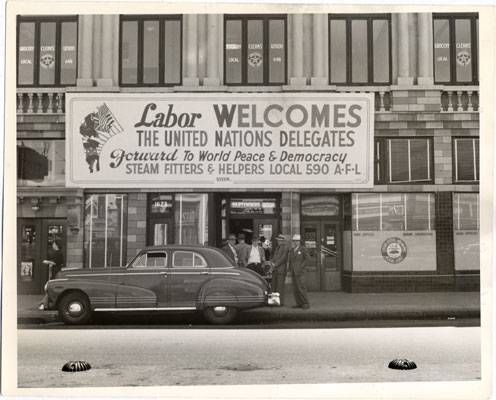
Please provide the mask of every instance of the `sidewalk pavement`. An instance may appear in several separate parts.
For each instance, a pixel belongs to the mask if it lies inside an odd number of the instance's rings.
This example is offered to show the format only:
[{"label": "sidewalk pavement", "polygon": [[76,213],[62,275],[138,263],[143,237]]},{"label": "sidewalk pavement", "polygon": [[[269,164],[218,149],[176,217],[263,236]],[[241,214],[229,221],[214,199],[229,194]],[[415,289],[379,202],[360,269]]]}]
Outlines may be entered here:
[{"label": "sidewalk pavement", "polygon": [[[327,320],[331,321],[362,320],[465,318],[480,318],[480,292],[443,292],[399,293],[355,293],[333,292],[309,292],[310,308],[306,310],[291,308],[295,303],[289,290],[286,294],[286,304],[282,307],[265,307],[243,311],[242,318],[251,321],[300,321],[305,320],[320,321]],[[58,319],[55,311],[39,311],[37,307],[42,299],[42,295],[19,295],[17,299],[18,305],[18,322],[52,322]]]}]

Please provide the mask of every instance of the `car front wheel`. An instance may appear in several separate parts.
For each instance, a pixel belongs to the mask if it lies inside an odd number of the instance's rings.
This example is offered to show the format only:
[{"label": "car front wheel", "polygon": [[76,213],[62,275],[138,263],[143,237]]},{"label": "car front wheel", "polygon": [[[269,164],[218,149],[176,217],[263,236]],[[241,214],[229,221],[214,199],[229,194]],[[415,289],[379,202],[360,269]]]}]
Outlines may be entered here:
[{"label": "car front wheel", "polygon": [[228,324],[233,321],[239,311],[236,308],[228,306],[215,306],[213,307],[209,307],[204,310],[203,313],[204,316],[207,321],[213,324],[221,325],[222,324]]},{"label": "car front wheel", "polygon": [[89,301],[87,297],[82,293],[77,293],[73,292],[65,295],[63,297],[60,301],[58,307],[58,313],[63,322],[67,324],[84,324],[89,321],[91,314],[91,310]]}]

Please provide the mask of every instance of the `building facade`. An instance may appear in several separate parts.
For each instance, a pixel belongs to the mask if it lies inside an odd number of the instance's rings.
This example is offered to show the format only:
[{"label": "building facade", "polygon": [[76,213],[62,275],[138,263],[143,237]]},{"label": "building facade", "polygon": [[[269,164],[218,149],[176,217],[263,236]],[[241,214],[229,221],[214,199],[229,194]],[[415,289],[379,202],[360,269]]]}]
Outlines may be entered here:
[{"label": "building facade", "polygon": [[[395,14],[240,14],[19,16],[17,22],[17,209],[18,293],[40,293],[49,273],[41,261],[61,256],[65,266],[89,268],[123,266],[145,245],[179,243],[220,246],[229,233],[245,233],[269,239],[280,233],[289,236],[299,232],[312,257],[306,276],[309,290],[360,292],[389,291],[471,290],[479,288],[479,129],[478,14],[399,13]],[[297,102],[313,95],[341,99],[359,93],[372,98],[373,129],[370,183],[367,187],[339,185],[303,185],[256,183],[249,186],[155,183],[74,184],[68,176],[74,162],[71,143],[81,143],[84,128],[67,99],[80,96],[126,102],[128,108],[142,108],[150,99],[172,103],[183,98],[231,100],[243,95],[256,100],[279,95]],[[98,155],[103,143],[90,147],[90,134],[83,138],[87,166],[92,174],[100,168]],[[108,114],[100,106],[95,115],[102,127]],[[117,126],[107,122],[109,132]]]}]

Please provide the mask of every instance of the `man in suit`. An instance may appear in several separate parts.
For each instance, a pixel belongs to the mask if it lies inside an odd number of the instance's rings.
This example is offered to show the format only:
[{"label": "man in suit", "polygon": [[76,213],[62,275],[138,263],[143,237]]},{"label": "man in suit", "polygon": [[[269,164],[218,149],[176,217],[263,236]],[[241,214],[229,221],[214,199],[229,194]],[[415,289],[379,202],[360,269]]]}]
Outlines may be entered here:
[{"label": "man in suit", "polygon": [[292,239],[292,248],[289,252],[289,266],[291,270],[293,283],[293,291],[296,304],[293,308],[299,308],[306,309],[310,308],[307,295],[306,287],[304,281],[305,268],[306,264],[310,259],[310,256],[307,249],[301,244],[301,237],[299,234],[295,234]]},{"label": "man in suit", "polygon": [[245,236],[244,234],[240,234],[238,238],[239,242],[235,247],[237,253],[238,259],[238,263],[239,267],[246,267],[248,264],[248,260],[251,250],[251,246],[246,243],[245,240]]},{"label": "man in suit", "polygon": [[285,280],[287,272],[287,267],[288,255],[290,250],[290,246],[283,235],[281,233],[274,238],[277,240],[277,245],[272,258],[272,265],[273,269],[271,286],[273,291],[280,293],[280,305],[283,306],[284,304]]},{"label": "man in suit", "polygon": [[237,252],[235,248],[236,242],[236,235],[232,233],[228,236],[227,244],[222,247],[222,251],[233,261],[235,265],[238,265],[238,257]]},{"label": "man in suit", "polygon": [[254,237],[252,240],[252,243],[247,264],[247,268],[251,269],[259,274],[263,277],[264,274],[262,266],[265,261],[265,250],[261,247],[259,238]]}]

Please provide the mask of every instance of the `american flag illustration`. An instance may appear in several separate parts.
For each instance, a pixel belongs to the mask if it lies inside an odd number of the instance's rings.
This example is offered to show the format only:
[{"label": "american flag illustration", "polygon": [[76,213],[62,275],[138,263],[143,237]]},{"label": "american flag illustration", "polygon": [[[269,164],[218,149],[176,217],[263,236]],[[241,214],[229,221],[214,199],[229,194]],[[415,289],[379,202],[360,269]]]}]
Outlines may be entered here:
[{"label": "american flag illustration", "polygon": [[86,155],[86,160],[89,167],[90,173],[100,170],[99,161],[99,157],[104,144],[112,137],[123,132],[124,130],[105,102],[103,104],[97,107],[96,111],[92,112],[84,117],[84,120],[80,126],[80,133],[82,137],[83,145]]}]

